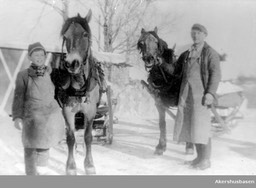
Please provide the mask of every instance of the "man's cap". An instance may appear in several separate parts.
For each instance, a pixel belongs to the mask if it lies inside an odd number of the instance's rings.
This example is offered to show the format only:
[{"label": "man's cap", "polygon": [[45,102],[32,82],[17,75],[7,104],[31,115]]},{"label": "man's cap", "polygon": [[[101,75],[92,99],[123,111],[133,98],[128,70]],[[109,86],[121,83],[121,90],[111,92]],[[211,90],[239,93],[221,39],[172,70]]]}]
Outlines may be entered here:
[{"label": "man's cap", "polygon": [[35,50],[43,50],[46,54],[46,50],[45,49],[40,42],[35,42],[37,43],[30,44],[28,48],[28,53],[29,57]]},{"label": "man's cap", "polygon": [[208,35],[208,31],[207,30],[203,25],[197,23],[193,25],[191,29],[194,30],[198,30],[205,33],[207,35]]}]

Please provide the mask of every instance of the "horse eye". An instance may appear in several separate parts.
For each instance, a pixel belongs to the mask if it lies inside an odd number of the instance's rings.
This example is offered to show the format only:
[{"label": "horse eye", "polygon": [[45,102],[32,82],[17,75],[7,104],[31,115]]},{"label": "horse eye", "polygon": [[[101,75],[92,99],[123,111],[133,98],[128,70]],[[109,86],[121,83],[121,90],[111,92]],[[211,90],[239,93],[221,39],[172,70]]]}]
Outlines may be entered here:
[{"label": "horse eye", "polygon": [[88,37],[88,33],[86,32],[84,32],[83,35],[83,37]]},{"label": "horse eye", "polygon": [[64,64],[66,68],[69,68],[70,67],[70,63],[66,61],[65,60],[65,64]]},{"label": "horse eye", "polygon": [[144,42],[142,41],[140,42],[139,43],[139,47],[141,47],[141,49],[144,45]]}]

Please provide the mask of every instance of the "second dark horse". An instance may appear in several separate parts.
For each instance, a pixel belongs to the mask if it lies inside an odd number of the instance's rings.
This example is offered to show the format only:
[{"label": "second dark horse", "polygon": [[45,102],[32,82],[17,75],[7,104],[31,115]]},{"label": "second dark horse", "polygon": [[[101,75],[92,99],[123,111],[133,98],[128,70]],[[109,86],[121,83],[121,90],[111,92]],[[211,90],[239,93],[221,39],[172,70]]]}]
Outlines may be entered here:
[{"label": "second dark horse", "polygon": [[[147,83],[142,80],[142,85],[146,86],[149,91],[154,97],[156,106],[159,113],[159,121],[160,135],[159,142],[155,150],[155,154],[162,155],[166,148],[166,125],[165,116],[167,111],[169,107],[176,107],[178,103],[179,92],[181,83],[182,75],[181,71],[182,67],[177,63],[176,58],[174,54],[174,49],[169,49],[167,43],[158,37],[157,32],[157,27],[152,31],[148,31],[148,32],[143,29],[141,31],[141,35],[138,41],[137,46],[138,50],[142,53],[142,58],[145,64],[145,69],[149,72]],[[186,147],[186,153],[193,153],[193,145],[187,142]]]}]

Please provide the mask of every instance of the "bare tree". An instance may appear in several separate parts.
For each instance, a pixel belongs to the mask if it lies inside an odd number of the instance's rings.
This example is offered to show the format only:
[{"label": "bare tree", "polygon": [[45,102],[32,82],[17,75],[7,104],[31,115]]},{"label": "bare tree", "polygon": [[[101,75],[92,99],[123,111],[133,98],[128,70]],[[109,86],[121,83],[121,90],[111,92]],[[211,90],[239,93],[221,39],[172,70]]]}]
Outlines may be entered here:
[{"label": "bare tree", "polygon": [[97,22],[102,26],[103,30],[104,42],[104,46],[103,51],[108,52],[112,52],[116,51],[120,53],[129,51],[133,48],[134,44],[134,40],[131,38],[134,38],[134,34],[138,31],[138,28],[142,22],[146,11],[149,6],[153,1],[151,0],[132,0],[134,1],[128,0],[97,0],[97,4],[100,10],[103,20],[104,21],[97,19]]},{"label": "bare tree", "polygon": [[143,23],[143,28],[144,26],[146,30],[153,30],[157,25],[158,31],[159,31],[163,34],[164,33],[168,33],[173,32],[176,28],[177,30],[177,26],[182,16],[182,14],[175,12],[170,10],[170,12],[164,12],[160,9],[156,7],[152,6],[150,6],[147,14],[145,15]]},{"label": "bare tree", "polygon": [[[164,13],[156,6],[158,0],[97,0],[97,6],[99,7],[102,19],[95,19],[98,23],[103,29],[103,47],[100,49],[106,52],[126,53],[124,54],[128,55],[136,50],[136,44],[140,34],[141,28],[143,27],[149,30],[154,28],[156,25],[160,31],[164,31],[169,33],[175,29],[177,24],[180,17],[176,12],[172,12]],[[101,41],[97,41],[98,45],[102,45]]]},{"label": "bare tree", "polygon": [[[141,27],[145,27],[148,28],[158,26],[159,30],[165,30],[167,31],[175,27],[175,22],[178,18],[174,15],[164,15],[160,12],[156,12],[157,10],[153,5],[157,0],[98,0],[94,3],[99,9],[100,15],[95,15],[93,16],[96,21],[99,25],[99,36],[93,35],[94,40],[98,43],[98,49],[107,52],[113,52],[129,54],[136,49],[136,43],[139,36]],[[37,0],[44,4],[51,7],[62,17],[64,21],[68,18],[69,12],[69,8],[70,0]],[[76,3],[82,5],[87,9],[89,8],[86,5],[85,0],[76,0]],[[103,48],[101,42],[101,32],[103,35]]]},{"label": "bare tree", "polygon": [[64,21],[68,18],[69,10],[69,0],[63,0],[59,1],[55,0],[37,0],[40,2],[51,7],[62,17]]}]

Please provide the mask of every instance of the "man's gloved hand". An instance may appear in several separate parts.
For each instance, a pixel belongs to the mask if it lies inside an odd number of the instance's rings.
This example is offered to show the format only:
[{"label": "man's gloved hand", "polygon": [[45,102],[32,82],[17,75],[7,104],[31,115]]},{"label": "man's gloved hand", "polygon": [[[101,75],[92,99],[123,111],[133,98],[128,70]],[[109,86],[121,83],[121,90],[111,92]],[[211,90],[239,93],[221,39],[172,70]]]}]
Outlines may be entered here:
[{"label": "man's gloved hand", "polygon": [[14,125],[16,129],[21,130],[22,130],[23,126],[23,120],[19,118],[16,118],[14,122]]},{"label": "man's gloved hand", "polygon": [[206,93],[203,98],[203,105],[206,106],[213,104],[214,98],[212,94],[208,93]]}]

